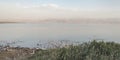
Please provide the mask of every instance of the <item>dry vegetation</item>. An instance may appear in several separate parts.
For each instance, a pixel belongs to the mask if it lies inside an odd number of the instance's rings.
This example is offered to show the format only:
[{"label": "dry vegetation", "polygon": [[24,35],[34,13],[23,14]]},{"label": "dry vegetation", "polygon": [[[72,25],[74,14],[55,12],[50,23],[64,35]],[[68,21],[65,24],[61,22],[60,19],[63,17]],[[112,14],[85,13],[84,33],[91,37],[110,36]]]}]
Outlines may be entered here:
[{"label": "dry vegetation", "polygon": [[27,59],[30,60],[120,60],[120,44],[112,42],[105,42],[101,41],[97,42],[95,39],[94,41],[90,42],[77,45],[70,45],[66,47],[61,47],[52,49],[51,47],[51,49],[43,50],[38,51],[37,53]]},{"label": "dry vegetation", "polygon": [[[34,54],[31,54],[31,51],[33,51],[33,49],[25,48],[19,48],[21,47],[16,48],[12,48],[12,50],[2,51],[0,53],[0,60],[120,60],[120,45],[119,43],[109,42],[99,41],[93,40],[95,41],[79,44],[76,45],[72,44],[66,44],[65,46],[64,41],[62,41],[58,44],[58,42],[56,43],[59,45],[54,44],[51,45],[55,48],[40,49],[36,49]],[[63,46],[60,46],[61,45]]]}]

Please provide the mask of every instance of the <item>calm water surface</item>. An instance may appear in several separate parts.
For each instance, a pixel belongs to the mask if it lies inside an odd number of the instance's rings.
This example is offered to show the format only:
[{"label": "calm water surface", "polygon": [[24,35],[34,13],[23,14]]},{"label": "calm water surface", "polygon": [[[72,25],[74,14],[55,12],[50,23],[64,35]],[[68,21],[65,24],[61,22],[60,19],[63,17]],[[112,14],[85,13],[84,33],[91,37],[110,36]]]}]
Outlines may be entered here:
[{"label": "calm water surface", "polygon": [[5,42],[8,41],[6,42],[19,41],[23,41],[21,42],[16,44],[16,46],[20,45],[21,46],[34,47],[38,41],[44,42],[54,40],[69,40],[82,42],[89,41],[95,39],[102,39],[106,41],[111,41],[120,42],[120,24],[80,24],[64,23],[42,23],[38,24],[22,23],[16,23],[12,24],[0,24],[0,40],[1,42]]}]

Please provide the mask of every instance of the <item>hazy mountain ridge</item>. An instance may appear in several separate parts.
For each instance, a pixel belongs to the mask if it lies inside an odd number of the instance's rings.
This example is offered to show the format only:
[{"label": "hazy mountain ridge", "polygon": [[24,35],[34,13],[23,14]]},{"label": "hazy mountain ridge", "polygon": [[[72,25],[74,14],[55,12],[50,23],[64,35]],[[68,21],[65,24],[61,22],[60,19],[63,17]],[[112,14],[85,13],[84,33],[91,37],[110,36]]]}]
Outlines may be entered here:
[{"label": "hazy mountain ridge", "polygon": [[87,24],[91,23],[96,24],[120,24],[120,19],[113,18],[111,19],[89,19],[85,18],[87,19],[49,19],[41,20],[37,19],[33,20],[26,19],[20,20],[13,20],[15,21],[11,20],[7,21],[8,20],[3,21],[5,20],[1,20],[0,23],[38,23],[49,22],[53,22],[57,23],[55,22],[60,23],[83,23]]},{"label": "hazy mountain ridge", "polygon": [[[94,24],[95,23],[96,24],[97,23],[97,24],[100,23],[100,24],[106,24],[107,23],[107,24],[119,24],[120,23],[120,19],[70,19],[70,20],[68,20],[66,19],[65,21],[64,19],[58,20],[57,19],[53,19],[53,20],[43,20],[42,22],[58,22],[58,23],[88,23],[89,24],[89,23],[93,23]],[[41,21],[40,22],[41,22]]]}]

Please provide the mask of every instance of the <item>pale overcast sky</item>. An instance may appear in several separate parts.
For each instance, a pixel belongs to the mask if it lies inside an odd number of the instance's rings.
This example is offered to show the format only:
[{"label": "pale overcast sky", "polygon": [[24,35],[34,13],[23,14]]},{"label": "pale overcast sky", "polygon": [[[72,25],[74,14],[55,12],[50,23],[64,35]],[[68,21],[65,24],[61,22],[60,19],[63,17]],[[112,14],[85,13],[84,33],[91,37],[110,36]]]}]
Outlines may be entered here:
[{"label": "pale overcast sky", "polygon": [[58,19],[68,19],[85,18],[119,18],[120,16],[120,0],[0,0],[0,21],[5,20],[3,19],[10,20],[23,20],[23,21],[28,19],[31,20],[37,20],[52,19],[50,18],[55,19],[53,18]]}]

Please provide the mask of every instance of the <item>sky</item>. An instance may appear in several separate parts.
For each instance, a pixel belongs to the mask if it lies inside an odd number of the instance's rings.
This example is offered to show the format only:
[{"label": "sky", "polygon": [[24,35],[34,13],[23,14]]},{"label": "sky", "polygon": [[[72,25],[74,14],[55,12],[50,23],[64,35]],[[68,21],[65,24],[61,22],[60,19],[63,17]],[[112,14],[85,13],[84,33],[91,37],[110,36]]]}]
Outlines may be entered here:
[{"label": "sky", "polygon": [[0,21],[6,20],[7,21],[33,21],[49,19],[73,19],[90,18],[120,18],[120,0],[0,0]]}]

